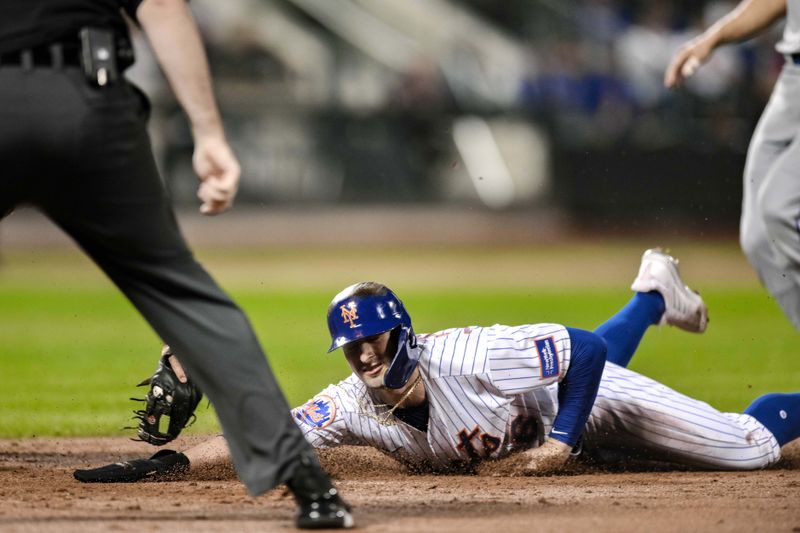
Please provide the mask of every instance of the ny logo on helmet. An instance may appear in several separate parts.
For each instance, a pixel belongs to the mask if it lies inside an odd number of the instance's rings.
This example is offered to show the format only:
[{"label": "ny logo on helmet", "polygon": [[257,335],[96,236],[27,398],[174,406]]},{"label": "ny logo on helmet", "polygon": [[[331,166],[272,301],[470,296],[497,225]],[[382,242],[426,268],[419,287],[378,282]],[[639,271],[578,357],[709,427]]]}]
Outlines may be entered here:
[{"label": "ny logo on helmet", "polygon": [[341,311],[341,315],[343,322],[348,324],[351,329],[357,327],[357,323],[356,325],[355,322],[358,318],[357,310],[355,302],[351,301],[346,304],[340,306]]}]

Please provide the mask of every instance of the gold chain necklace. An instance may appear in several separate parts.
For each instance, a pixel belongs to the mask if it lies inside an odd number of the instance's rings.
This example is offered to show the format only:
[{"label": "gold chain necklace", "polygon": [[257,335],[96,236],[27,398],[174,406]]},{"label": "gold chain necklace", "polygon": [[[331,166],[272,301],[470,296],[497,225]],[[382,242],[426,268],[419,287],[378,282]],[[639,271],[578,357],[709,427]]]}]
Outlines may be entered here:
[{"label": "gold chain necklace", "polygon": [[[397,420],[393,415],[396,410],[401,407],[406,400],[414,391],[422,379],[421,373],[420,373],[412,385],[403,395],[398,402],[389,409],[382,417],[371,413],[368,404],[367,406],[362,396],[358,400],[360,411],[367,416],[375,420],[382,425],[397,425]],[[386,408],[390,407],[389,404],[381,404],[373,403],[372,408]]]}]

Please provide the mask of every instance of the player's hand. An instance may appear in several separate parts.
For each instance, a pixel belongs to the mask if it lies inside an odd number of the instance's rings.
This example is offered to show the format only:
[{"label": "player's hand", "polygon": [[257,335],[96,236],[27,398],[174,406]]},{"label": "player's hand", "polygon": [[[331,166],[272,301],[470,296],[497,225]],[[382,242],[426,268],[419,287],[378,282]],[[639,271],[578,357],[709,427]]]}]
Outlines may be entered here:
[{"label": "player's hand", "polygon": [[171,353],[171,348],[167,345],[162,346],[162,351],[161,355],[162,357],[169,354],[168,360],[176,376],[181,383],[186,383],[188,379],[184,370],[180,362],[176,356]]},{"label": "player's hand", "polygon": [[531,476],[552,474],[562,469],[570,455],[572,448],[568,445],[555,439],[548,439],[541,446],[515,454],[496,461],[486,461],[477,468],[478,475],[499,476]]},{"label": "player's hand", "polygon": [[553,473],[561,469],[569,458],[573,448],[567,444],[555,439],[548,438],[542,446],[523,452],[527,457],[528,461],[523,470],[523,475],[537,475]]},{"label": "player's hand", "polygon": [[193,159],[193,166],[196,173],[201,182],[197,194],[202,203],[200,210],[201,214],[210,215],[218,214],[230,208],[237,193],[241,170],[238,160],[223,136],[216,135],[196,138]]},{"label": "player's hand", "polygon": [[692,76],[705,61],[709,58],[715,47],[714,39],[710,36],[703,34],[683,45],[674,56],[665,73],[664,79],[664,83],[667,88],[673,88],[679,86],[687,79]]}]

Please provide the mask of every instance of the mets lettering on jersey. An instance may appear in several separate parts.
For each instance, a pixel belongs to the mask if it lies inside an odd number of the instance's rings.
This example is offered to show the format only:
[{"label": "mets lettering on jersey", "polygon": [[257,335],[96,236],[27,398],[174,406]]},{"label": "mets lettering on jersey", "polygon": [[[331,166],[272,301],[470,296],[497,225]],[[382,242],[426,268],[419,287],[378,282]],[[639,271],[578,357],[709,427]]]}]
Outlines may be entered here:
[{"label": "mets lettering on jersey", "polygon": [[[537,445],[551,428],[557,409],[557,383],[569,369],[570,343],[566,328],[555,323],[513,327],[504,326],[456,328],[418,337],[421,353],[418,367],[425,387],[429,414],[428,431],[421,431],[390,416],[386,419],[389,408],[376,401],[368,389],[355,375],[327,388],[311,402],[300,408],[301,416],[295,416],[295,421],[314,447],[329,447],[343,444],[370,445],[402,461],[444,469],[483,458],[505,456],[513,450]],[[316,410],[311,404],[320,398],[328,398],[332,401],[331,422],[322,424],[315,420]],[[309,408],[313,416],[305,416]]]}]

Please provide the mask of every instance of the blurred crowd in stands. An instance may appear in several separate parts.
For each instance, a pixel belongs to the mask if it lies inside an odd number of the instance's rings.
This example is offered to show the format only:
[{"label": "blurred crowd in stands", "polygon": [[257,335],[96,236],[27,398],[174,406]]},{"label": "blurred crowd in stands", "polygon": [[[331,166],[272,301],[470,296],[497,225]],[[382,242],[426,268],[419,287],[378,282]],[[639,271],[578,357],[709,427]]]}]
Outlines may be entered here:
[{"label": "blurred crowd in stands", "polygon": [[544,40],[532,39],[531,50],[539,62],[539,69],[526,81],[521,97],[525,107],[554,114],[563,127],[569,128],[573,120],[590,127],[588,137],[577,141],[600,142],[630,141],[637,145],[694,142],[707,143],[711,148],[720,143],[744,149],[756,120],[768,97],[783,60],[773,49],[779,32],[743,44],[721,48],[687,85],[683,91],[667,91],[663,84],[664,71],[676,49],[731,10],[737,2],[722,0],[687,2],[668,0],[641,1],[603,0],[579,0],[558,5],[571,5],[564,13],[564,33]]},{"label": "blurred crowd in stands", "polygon": [[[674,149],[742,154],[783,61],[774,48],[781,26],[755,40],[721,49],[681,91],[665,90],[662,75],[677,48],[737,5],[733,0],[234,0],[192,0],[193,9],[206,39],[221,103],[235,146],[252,171],[246,195],[266,200],[360,198],[358,191],[373,191],[376,198],[418,198],[420,194],[450,195],[439,183],[452,183],[454,132],[461,117],[481,117],[510,168],[515,157],[505,155],[524,129],[532,149],[596,152],[607,151]],[[156,140],[162,140],[161,161],[191,146],[176,107],[145,50],[132,75],[155,98]],[[500,135],[503,120],[525,125]],[[466,144],[483,142],[470,133]]]},{"label": "blurred crowd in stands", "polygon": [[561,142],[589,145],[619,143],[653,147],[691,142],[713,149],[720,144],[744,151],[755,123],[768,98],[783,61],[773,48],[782,28],[777,27],[760,38],[741,44],[718,49],[713,57],[680,92],[664,89],[663,75],[672,56],[679,46],[702,31],[731,10],[739,0],[573,0],[566,2],[555,0],[494,2],[486,0],[475,0],[466,3],[526,42],[531,66],[519,92],[519,106],[548,120]]},{"label": "blurred crowd in stands", "polygon": [[[212,48],[218,74],[249,77],[269,82],[291,79],[289,99],[301,103],[377,111],[408,110],[416,112],[449,111],[529,112],[547,121],[562,140],[579,144],[616,142],[663,143],[699,138],[742,146],[771,89],[782,60],[772,48],[780,28],[755,41],[721,49],[681,93],[665,90],[662,81],[664,70],[677,47],[730,10],[737,2],[726,0],[457,0],[431,2],[408,0],[404,13],[390,5],[393,0],[236,0],[224,3],[211,1],[193,2]],[[442,2],[451,4],[449,11],[440,10]],[[499,40],[510,46],[491,48]],[[429,38],[435,32],[443,33],[440,39]]]}]

